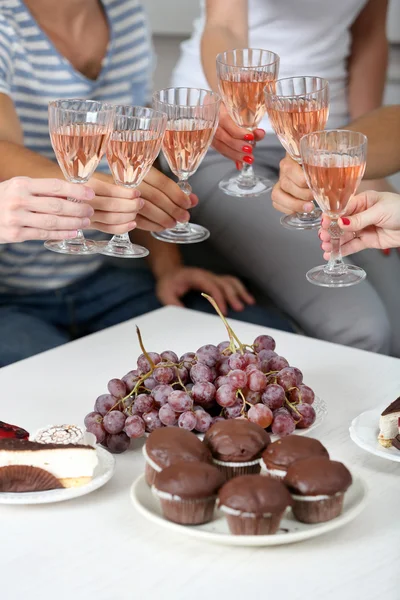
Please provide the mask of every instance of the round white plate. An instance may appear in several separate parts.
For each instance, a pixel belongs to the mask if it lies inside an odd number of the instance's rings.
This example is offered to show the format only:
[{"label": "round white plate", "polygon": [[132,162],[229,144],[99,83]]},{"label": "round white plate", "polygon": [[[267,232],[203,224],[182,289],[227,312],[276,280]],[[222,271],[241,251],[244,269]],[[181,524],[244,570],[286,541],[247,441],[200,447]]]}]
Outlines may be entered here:
[{"label": "round white plate", "polygon": [[132,485],[130,494],[133,505],[146,518],[167,529],[208,542],[226,545],[241,546],[272,546],[293,543],[321,535],[338,528],[353,520],[365,507],[367,491],[365,485],[361,479],[354,477],[352,485],[345,495],[343,514],[331,521],[322,524],[308,525],[296,521],[290,512],[283,519],[278,533],[274,535],[254,536],[237,536],[230,534],[226,520],[220,512],[216,510],[214,520],[207,524],[196,526],[183,526],[167,520],[163,517],[158,499],[154,497],[146,481],[143,474]]},{"label": "round white plate", "polygon": [[12,504],[16,505],[41,504],[65,501],[71,499],[88,494],[104,485],[110,480],[113,475],[115,467],[115,457],[105,449],[97,446],[98,463],[91,481],[85,485],[79,487],[60,489],[38,492],[10,493],[0,493],[0,504]]},{"label": "round white plate", "polygon": [[385,448],[380,445],[377,439],[379,432],[379,419],[383,409],[375,409],[362,413],[352,421],[349,430],[351,439],[360,447],[364,450],[375,455],[385,459],[400,462],[400,451],[395,448]]}]

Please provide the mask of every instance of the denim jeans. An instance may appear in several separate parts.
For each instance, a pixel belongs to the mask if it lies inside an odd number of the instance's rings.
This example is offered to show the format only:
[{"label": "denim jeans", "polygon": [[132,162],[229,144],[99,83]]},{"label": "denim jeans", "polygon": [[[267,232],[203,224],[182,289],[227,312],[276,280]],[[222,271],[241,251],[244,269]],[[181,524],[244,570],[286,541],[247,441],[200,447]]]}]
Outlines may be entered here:
[{"label": "denim jeans", "polygon": [[[155,282],[150,272],[143,269],[125,269],[107,265],[91,276],[62,289],[28,294],[0,294],[0,366],[4,366],[60,345],[72,340],[162,307],[155,294]],[[290,325],[278,312],[258,306],[252,306],[239,313],[230,310],[229,317],[289,331],[293,331]],[[197,293],[190,293],[183,299],[188,308],[213,313],[213,309],[209,303]]]}]

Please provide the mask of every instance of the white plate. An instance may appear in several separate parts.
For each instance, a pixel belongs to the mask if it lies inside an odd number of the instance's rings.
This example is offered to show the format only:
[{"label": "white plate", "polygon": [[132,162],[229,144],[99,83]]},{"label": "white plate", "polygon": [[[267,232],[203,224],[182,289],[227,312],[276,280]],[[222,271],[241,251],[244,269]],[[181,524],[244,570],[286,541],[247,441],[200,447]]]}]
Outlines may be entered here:
[{"label": "white plate", "polygon": [[400,451],[395,448],[385,448],[381,446],[377,440],[379,432],[379,419],[383,408],[367,411],[362,413],[353,420],[349,429],[351,439],[360,447],[364,450],[370,453],[385,459],[400,462]]},{"label": "white plate", "polygon": [[133,505],[144,517],[165,528],[190,537],[194,537],[206,542],[237,546],[272,546],[293,543],[321,535],[338,528],[353,520],[363,509],[365,505],[367,492],[366,487],[362,480],[354,477],[352,485],[345,495],[343,514],[331,521],[321,524],[309,525],[301,523],[295,520],[290,512],[282,519],[280,531],[276,535],[252,536],[235,536],[230,534],[226,520],[219,511],[215,511],[215,519],[210,523],[198,526],[183,526],[167,520],[163,517],[158,499],[154,497],[146,481],[143,474],[132,485],[130,494]]},{"label": "white plate", "polygon": [[85,485],[79,487],[60,489],[38,492],[10,493],[0,493],[0,504],[17,504],[21,505],[50,503],[64,501],[88,494],[104,485],[110,480],[113,475],[115,467],[115,457],[105,449],[97,446],[98,463],[91,481]]}]

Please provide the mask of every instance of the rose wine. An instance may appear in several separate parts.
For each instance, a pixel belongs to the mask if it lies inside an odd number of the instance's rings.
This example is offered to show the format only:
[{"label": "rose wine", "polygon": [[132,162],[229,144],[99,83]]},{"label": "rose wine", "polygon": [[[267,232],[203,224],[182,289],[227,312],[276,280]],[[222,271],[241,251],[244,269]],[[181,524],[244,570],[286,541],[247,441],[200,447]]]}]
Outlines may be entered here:
[{"label": "rose wine", "polygon": [[135,187],[139,185],[148,172],[159,152],[161,144],[161,137],[157,132],[148,130],[124,130],[122,131],[114,131],[111,135],[110,141],[107,148],[107,158],[109,166],[116,184],[128,187]]},{"label": "rose wine", "polygon": [[228,111],[235,122],[241,127],[251,130],[257,127],[265,113],[264,88],[268,82],[274,81],[274,77],[271,73],[261,72],[254,72],[250,74],[231,74],[219,80],[219,89],[223,100]]},{"label": "rose wine", "polygon": [[61,168],[66,179],[73,182],[82,183],[86,182],[92,175],[105,152],[109,138],[109,131],[104,127],[94,123],[77,123],[70,125],[65,125],[50,132],[51,141],[58,161]]},{"label": "rose wine", "polygon": [[215,125],[201,119],[188,119],[182,118],[168,121],[162,145],[164,154],[173,173],[179,177],[185,176],[188,177],[196,171],[211,143],[215,130]]},{"label": "rose wine", "polygon": [[365,162],[356,157],[334,153],[327,155],[322,155],[318,157],[312,162],[302,163],[308,184],[314,195],[321,209],[329,216],[336,219],[344,213],[349,200],[356,191],[359,185],[365,170]]},{"label": "rose wine", "polygon": [[282,145],[294,160],[300,161],[300,139],[306,134],[324,129],[328,118],[328,106],[315,108],[315,103],[311,103],[295,106],[275,107],[267,106],[267,110],[270,121],[273,128]]}]

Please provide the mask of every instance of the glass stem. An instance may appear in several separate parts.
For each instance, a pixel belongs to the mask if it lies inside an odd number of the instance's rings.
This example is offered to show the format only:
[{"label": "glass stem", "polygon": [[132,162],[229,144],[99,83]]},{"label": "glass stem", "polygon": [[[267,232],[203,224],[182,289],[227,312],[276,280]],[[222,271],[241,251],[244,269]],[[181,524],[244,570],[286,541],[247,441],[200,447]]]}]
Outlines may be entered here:
[{"label": "glass stem", "polygon": [[123,244],[130,243],[129,233],[125,233],[121,234],[115,234],[110,241],[111,242],[114,244]]},{"label": "glass stem", "polygon": [[[86,243],[84,235],[82,230],[78,228],[76,237],[64,241],[65,246],[71,245],[72,246],[86,246]],[[76,198],[70,197],[68,197],[67,200],[75,203],[80,202]]]},{"label": "glass stem", "polygon": [[[237,182],[240,187],[244,187],[246,188],[255,186],[255,175],[254,170],[252,165],[244,162],[242,168],[237,178]],[[256,143],[255,141],[250,141],[245,143],[247,143],[253,147],[253,152],[255,147]]]},{"label": "glass stem", "polygon": [[340,238],[343,233],[341,230],[336,219],[336,220],[332,220],[329,230],[331,237],[331,243],[332,247],[329,260],[325,268],[325,272],[341,274],[345,268],[345,264],[342,259]]},{"label": "glass stem", "polygon": [[[180,189],[188,196],[192,193],[192,189],[189,183],[185,180],[180,180],[177,184]],[[181,222],[177,222],[174,228],[174,230],[181,232],[189,232],[190,230],[190,226],[188,222],[185,223]]]}]

